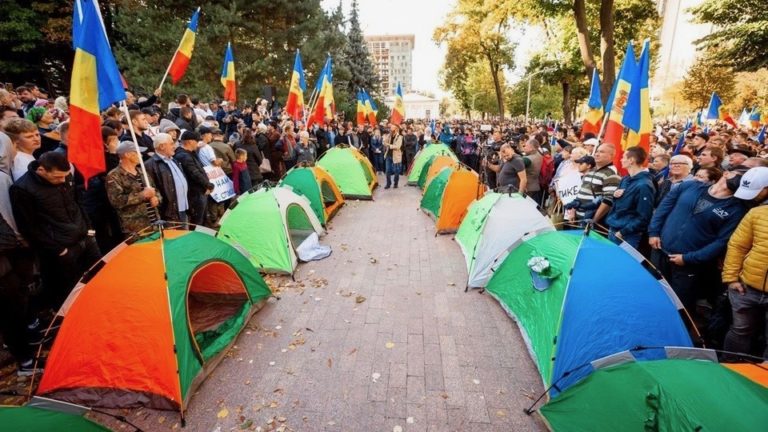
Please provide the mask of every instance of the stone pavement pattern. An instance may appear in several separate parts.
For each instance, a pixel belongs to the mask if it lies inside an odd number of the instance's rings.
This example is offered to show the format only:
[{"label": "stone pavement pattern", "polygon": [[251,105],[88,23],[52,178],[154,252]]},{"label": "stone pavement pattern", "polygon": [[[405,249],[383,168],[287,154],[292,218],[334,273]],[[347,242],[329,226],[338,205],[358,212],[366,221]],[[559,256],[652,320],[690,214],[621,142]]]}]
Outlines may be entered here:
[{"label": "stone pavement pattern", "polygon": [[[420,192],[416,187],[402,187],[394,190],[376,190],[375,202],[348,202],[330,224],[329,234],[320,241],[333,247],[333,254],[325,260],[300,265],[293,282],[288,278],[267,278],[281,299],[270,301],[251,321],[233,349],[191,399],[185,431],[261,430],[266,431],[533,431],[546,430],[538,416],[527,416],[522,412],[542,390],[541,381],[515,324],[489,294],[465,293],[466,269],[461,251],[450,235],[435,237],[433,220],[418,210]],[[146,431],[180,429],[177,413],[134,409],[126,417]]]}]

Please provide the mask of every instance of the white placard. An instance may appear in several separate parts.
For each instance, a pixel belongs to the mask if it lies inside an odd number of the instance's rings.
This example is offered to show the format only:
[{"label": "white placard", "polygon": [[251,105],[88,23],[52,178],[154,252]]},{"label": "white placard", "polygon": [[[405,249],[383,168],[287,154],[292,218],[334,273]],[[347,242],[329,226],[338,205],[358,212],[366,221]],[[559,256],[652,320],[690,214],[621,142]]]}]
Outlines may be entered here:
[{"label": "white placard", "polygon": [[560,200],[564,205],[569,203],[576,199],[577,195],[582,183],[582,177],[578,171],[572,169],[568,169],[555,180],[557,194]]},{"label": "white placard", "polygon": [[228,199],[235,197],[236,195],[233,182],[220,167],[210,166],[204,167],[209,180],[214,184],[214,188],[210,196],[217,202],[222,202]]}]

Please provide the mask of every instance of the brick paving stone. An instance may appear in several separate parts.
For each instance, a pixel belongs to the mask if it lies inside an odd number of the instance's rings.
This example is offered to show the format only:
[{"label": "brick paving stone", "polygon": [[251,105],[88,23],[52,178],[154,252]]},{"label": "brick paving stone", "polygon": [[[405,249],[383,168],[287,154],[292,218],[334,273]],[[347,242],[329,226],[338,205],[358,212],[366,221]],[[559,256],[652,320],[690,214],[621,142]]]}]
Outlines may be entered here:
[{"label": "brick paving stone", "polygon": [[[414,186],[395,190],[376,190],[374,202],[348,202],[330,223],[328,234],[320,241],[333,247],[333,254],[325,260],[301,264],[295,273],[296,286],[285,286],[290,278],[270,277],[274,284],[281,284],[280,300],[272,299],[254,317],[233,348],[192,398],[186,416],[188,431],[239,430],[241,416],[266,429],[268,419],[282,416],[292,431],[390,431],[398,424],[405,431],[541,431],[546,429],[537,416],[526,416],[523,411],[544,388],[516,325],[490,295],[463,291],[466,280],[465,262],[453,236],[435,236],[434,222],[417,208],[421,193]],[[146,431],[169,431],[177,421],[173,413],[141,409],[129,411],[128,419]],[[104,416],[94,415],[100,423],[120,427]],[[225,406],[231,413],[221,419],[217,415]],[[366,297],[362,303],[355,303],[357,294]]]}]

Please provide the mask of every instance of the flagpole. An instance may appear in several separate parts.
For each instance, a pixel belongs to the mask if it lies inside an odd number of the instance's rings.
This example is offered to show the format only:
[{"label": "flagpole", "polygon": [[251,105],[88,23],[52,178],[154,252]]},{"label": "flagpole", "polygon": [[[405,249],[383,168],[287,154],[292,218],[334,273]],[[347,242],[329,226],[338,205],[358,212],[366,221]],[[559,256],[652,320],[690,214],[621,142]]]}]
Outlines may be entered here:
[{"label": "flagpole", "polygon": [[310,95],[308,107],[311,109],[307,110],[304,110],[304,122],[306,126],[306,124],[309,117],[314,110],[314,106],[317,101],[317,97],[319,93],[315,87]]},{"label": "flagpole", "polygon": [[598,141],[598,145],[597,145],[593,147],[591,155],[594,156],[594,154],[597,148],[601,143],[606,127],[610,113],[610,111],[606,111],[606,112],[603,119],[600,130],[597,137]]},{"label": "flagpole", "polygon": [[124,113],[126,117],[132,140],[135,146],[137,152],[139,156],[139,164],[141,168],[142,175],[145,183],[145,187],[150,187],[150,184],[141,153],[140,149],[132,122],[130,118],[130,114],[127,106],[125,100],[120,102],[120,108]]}]

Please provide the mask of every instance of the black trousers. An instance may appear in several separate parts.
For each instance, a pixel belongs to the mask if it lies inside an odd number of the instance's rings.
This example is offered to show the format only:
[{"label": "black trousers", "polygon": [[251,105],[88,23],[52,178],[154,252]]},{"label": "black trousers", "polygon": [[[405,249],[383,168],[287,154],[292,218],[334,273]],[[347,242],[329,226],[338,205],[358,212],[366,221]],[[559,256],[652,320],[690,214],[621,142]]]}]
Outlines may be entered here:
[{"label": "black trousers", "polygon": [[60,251],[56,252],[45,251],[40,253],[41,276],[46,297],[52,309],[58,310],[84,273],[88,269],[100,259],[102,255],[94,238],[89,236],[76,244],[67,248],[67,253],[62,256],[59,255]]}]

